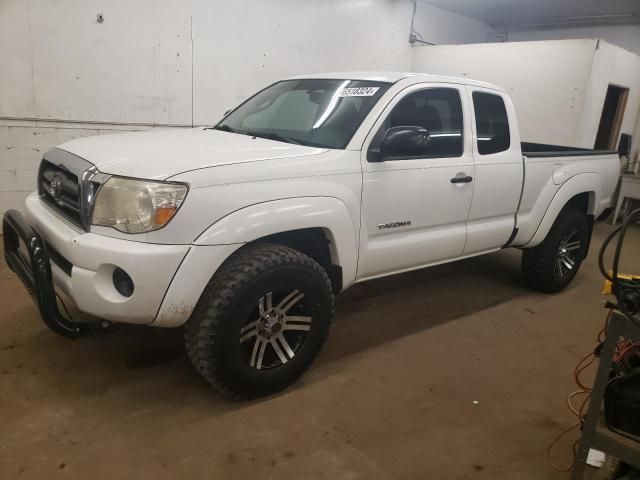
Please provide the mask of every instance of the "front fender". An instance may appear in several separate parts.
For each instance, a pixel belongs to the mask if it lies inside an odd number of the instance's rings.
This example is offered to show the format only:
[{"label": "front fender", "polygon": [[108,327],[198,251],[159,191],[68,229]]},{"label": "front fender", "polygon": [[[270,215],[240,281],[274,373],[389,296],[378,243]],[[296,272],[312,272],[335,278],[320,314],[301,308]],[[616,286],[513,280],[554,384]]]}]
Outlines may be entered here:
[{"label": "front fender", "polygon": [[354,282],[357,262],[357,247],[356,232],[347,207],[343,202],[333,197],[303,197],[277,200],[259,203],[231,212],[214,223],[198,236],[178,269],[164,298],[153,325],[163,327],[174,327],[184,324],[189,318],[208,282],[225,260],[244,244],[269,235],[307,228],[321,228],[328,234],[333,262],[341,266],[343,274],[343,284],[345,288]]},{"label": "front fender", "polygon": [[220,219],[201,234],[195,241],[194,245],[223,245],[248,243],[269,235],[307,228],[322,228],[328,234],[333,262],[341,266],[343,273],[343,283],[345,288],[355,280],[357,261],[357,232],[348,209],[344,202],[334,197],[298,197],[258,203],[233,212]]},{"label": "front fender", "polygon": [[574,196],[584,193],[589,193],[589,202],[587,214],[597,216],[601,198],[602,198],[602,189],[601,180],[598,174],[594,173],[583,173],[573,177],[564,183],[558,190],[554,196],[545,213],[540,224],[531,240],[524,246],[527,248],[534,247],[541,243],[547,235],[560,212]]}]

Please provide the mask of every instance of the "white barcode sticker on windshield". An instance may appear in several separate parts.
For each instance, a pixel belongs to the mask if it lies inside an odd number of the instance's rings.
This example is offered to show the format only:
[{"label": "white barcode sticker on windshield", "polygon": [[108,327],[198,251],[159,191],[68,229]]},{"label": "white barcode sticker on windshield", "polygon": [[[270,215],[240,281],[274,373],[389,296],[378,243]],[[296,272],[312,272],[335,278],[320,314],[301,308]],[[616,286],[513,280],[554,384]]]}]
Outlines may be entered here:
[{"label": "white barcode sticker on windshield", "polygon": [[373,96],[379,89],[379,87],[352,87],[348,88],[344,88],[339,92],[338,97],[346,97],[369,96]]}]

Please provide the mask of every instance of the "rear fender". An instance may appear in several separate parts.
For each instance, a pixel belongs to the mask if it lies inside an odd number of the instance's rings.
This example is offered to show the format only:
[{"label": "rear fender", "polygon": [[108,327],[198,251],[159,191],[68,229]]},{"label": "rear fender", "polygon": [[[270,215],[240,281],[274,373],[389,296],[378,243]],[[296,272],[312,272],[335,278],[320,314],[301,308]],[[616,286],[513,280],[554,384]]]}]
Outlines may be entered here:
[{"label": "rear fender", "polygon": [[540,244],[546,237],[562,209],[568,204],[571,199],[577,195],[584,193],[589,193],[589,200],[586,214],[596,216],[600,213],[597,210],[602,194],[602,189],[599,175],[592,173],[583,173],[573,177],[563,184],[559,190],[557,191],[545,213],[539,226],[531,240],[523,247],[527,248],[534,247]]}]

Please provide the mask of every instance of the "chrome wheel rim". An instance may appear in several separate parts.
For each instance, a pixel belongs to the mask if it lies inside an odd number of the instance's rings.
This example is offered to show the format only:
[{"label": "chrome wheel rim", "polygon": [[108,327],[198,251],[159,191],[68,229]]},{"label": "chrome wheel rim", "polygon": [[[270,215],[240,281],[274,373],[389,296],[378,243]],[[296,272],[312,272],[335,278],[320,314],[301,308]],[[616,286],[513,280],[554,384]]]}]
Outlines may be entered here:
[{"label": "chrome wheel rim", "polygon": [[[312,318],[304,301],[305,295],[298,290],[294,290],[284,295],[270,292],[259,299],[257,307],[253,310],[248,322],[240,330],[240,343],[246,355],[250,367],[260,370],[276,368],[284,365],[296,356],[305,340],[311,328]],[[277,302],[274,306],[274,298]]]},{"label": "chrome wheel rim", "polygon": [[578,255],[581,249],[581,241],[576,238],[579,230],[572,230],[565,235],[564,235],[558,247],[555,262],[555,266],[556,272],[560,278],[564,278],[574,270],[578,261]]}]

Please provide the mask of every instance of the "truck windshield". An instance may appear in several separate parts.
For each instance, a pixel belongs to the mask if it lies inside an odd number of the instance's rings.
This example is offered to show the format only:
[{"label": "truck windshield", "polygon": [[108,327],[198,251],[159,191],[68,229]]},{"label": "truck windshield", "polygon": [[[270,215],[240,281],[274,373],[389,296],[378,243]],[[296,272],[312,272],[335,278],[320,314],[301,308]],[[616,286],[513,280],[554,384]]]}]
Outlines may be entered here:
[{"label": "truck windshield", "polygon": [[302,145],[336,149],[344,149],[370,110],[389,87],[390,83],[369,81],[333,79],[303,79],[281,81],[270,86],[250,98],[225,117],[214,129]]}]

